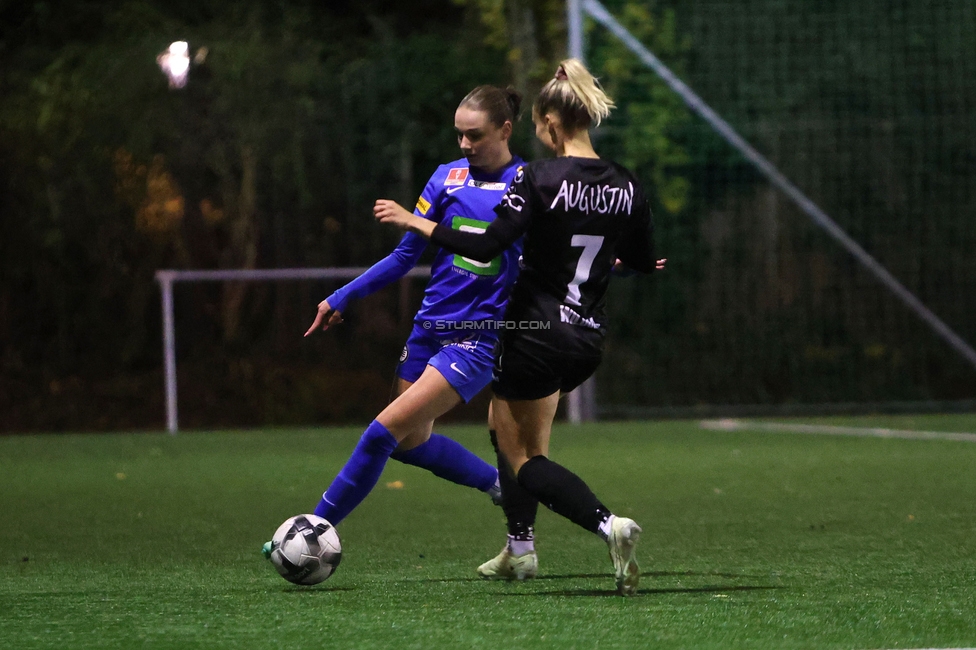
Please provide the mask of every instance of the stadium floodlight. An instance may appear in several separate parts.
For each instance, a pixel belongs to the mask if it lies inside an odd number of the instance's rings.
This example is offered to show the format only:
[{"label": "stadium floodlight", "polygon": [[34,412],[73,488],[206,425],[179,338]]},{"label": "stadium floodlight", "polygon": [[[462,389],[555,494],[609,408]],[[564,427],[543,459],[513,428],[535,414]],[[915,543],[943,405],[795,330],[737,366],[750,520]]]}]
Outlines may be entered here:
[{"label": "stadium floodlight", "polygon": [[169,81],[170,88],[181,88],[185,86],[187,81],[190,64],[189,47],[187,42],[183,41],[176,41],[169,45],[167,49],[157,57],[157,62]]}]

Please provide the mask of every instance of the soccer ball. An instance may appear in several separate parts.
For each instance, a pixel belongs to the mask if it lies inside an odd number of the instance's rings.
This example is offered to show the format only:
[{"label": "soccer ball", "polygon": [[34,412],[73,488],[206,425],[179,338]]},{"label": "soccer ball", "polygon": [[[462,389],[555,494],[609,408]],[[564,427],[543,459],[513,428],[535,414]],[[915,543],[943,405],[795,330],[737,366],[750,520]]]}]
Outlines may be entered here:
[{"label": "soccer ball", "polygon": [[270,560],[277,570],[286,580],[299,585],[313,585],[322,582],[331,576],[341,562],[341,543],[335,528],[326,520],[311,513],[288,518],[276,531],[271,542]]}]

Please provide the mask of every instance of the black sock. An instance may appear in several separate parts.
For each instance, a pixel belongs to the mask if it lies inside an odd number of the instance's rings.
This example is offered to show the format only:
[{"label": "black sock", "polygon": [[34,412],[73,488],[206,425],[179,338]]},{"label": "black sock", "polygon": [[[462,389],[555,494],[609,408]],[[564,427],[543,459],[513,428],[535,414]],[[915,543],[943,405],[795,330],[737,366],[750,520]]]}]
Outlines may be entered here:
[{"label": "black sock", "polygon": [[541,455],[529,459],[521,468],[518,475],[518,483],[548,508],[589,531],[600,534],[599,527],[612,513],[601,503],[582,479],[562,466]]},{"label": "black sock", "polygon": [[495,430],[489,430],[492,444],[496,452],[499,480],[502,496],[502,508],[506,516],[508,529],[508,534],[517,540],[526,541],[532,540],[534,535],[534,527],[539,502],[518,483],[509,464],[499,449]]}]

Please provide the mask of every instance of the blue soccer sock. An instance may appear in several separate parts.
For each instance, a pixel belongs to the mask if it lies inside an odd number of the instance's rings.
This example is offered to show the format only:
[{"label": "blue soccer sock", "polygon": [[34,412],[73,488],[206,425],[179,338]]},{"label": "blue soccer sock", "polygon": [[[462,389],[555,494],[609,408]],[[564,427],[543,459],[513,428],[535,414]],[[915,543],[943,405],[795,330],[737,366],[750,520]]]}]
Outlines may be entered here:
[{"label": "blue soccer sock", "polygon": [[497,469],[484,461],[460,444],[452,439],[433,433],[427,441],[410,450],[394,452],[392,456],[395,460],[425,469],[440,477],[458,484],[485,491],[493,487],[498,476]]},{"label": "blue soccer sock", "polygon": [[374,420],[365,431],[349,459],[324,494],[313,513],[327,520],[335,526],[339,524],[369,493],[377,483],[388,459],[397,446],[397,441],[383,425]]}]

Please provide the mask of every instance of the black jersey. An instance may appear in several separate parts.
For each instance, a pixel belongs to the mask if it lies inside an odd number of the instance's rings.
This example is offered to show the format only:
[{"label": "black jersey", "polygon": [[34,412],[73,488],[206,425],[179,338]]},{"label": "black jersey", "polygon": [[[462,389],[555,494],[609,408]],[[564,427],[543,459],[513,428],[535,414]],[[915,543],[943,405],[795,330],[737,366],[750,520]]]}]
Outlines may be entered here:
[{"label": "black jersey", "polygon": [[610,161],[575,157],[562,157],[529,163],[519,172],[496,210],[497,216],[484,234],[466,233],[439,226],[434,231],[431,241],[452,251],[480,260],[490,260],[524,234],[522,268],[511,297],[506,320],[543,319],[558,325],[557,330],[582,328],[606,333],[605,297],[612,267],[618,257],[628,268],[647,273],[655,269],[651,214],[641,186],[627,169]]}]

